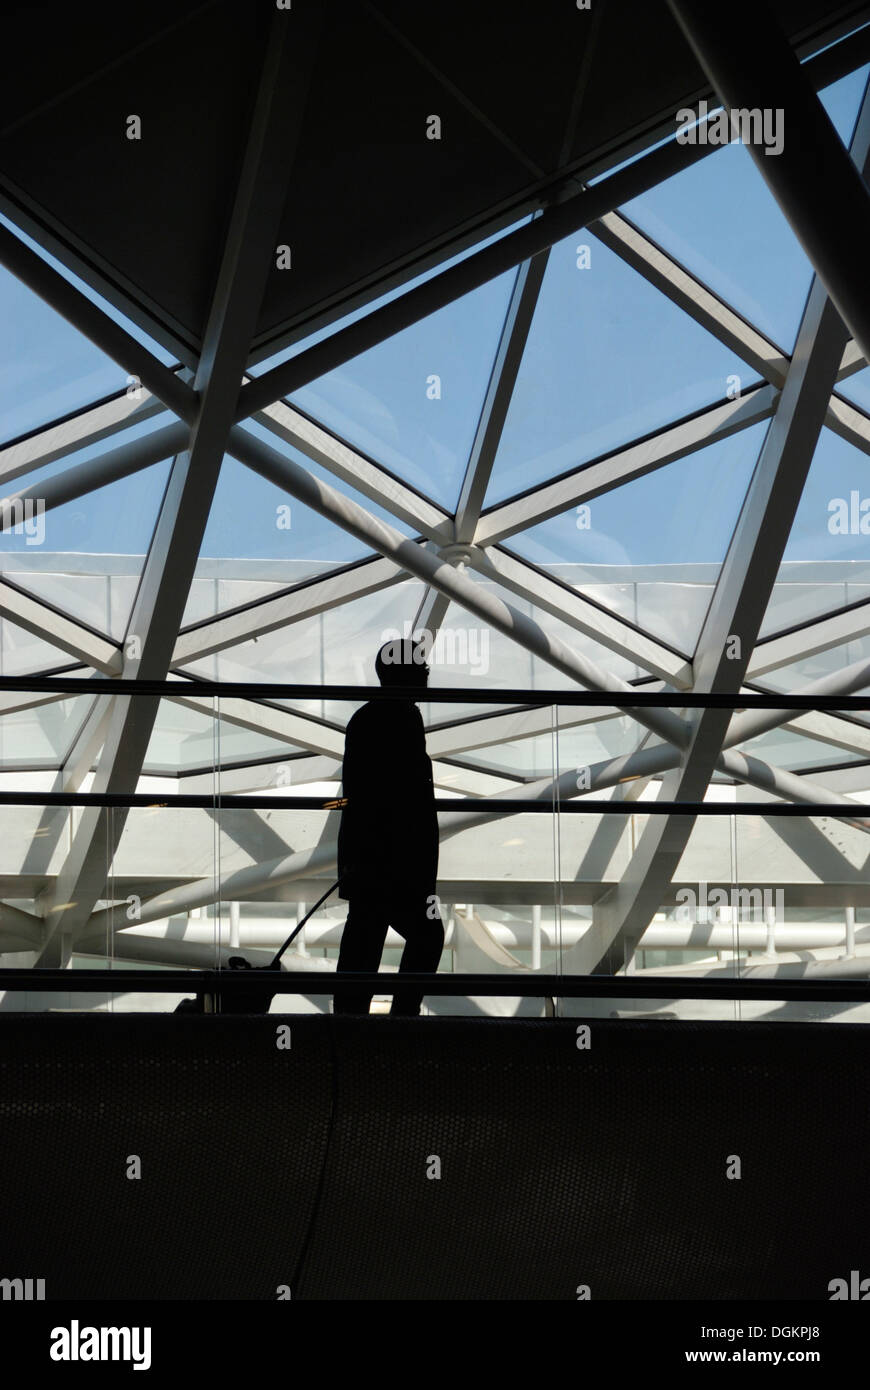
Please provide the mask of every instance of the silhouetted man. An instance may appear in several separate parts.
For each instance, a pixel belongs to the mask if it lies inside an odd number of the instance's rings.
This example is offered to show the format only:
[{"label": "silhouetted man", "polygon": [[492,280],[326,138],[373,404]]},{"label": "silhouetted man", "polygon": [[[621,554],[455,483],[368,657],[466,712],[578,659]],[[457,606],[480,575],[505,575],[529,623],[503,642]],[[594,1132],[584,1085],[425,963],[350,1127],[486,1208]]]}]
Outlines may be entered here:
[{"label": "silhouetted man", "polygon": [[[368,702],[353,715],[347,726],[343,770],[343,808],[338,839],[339,895],[348,900],[349,910],[338,961],[338,971],[378,971],[389,925],[406,941],[399,972],[436,972],[443,946],[444,931],[435,895],[439,842],[431,763],[426,751],[423,718],[412,698]],[[396,639],[383,645],[377,655],[375,669],[381,684],[426,688],[429,673],[424,642]],[[334,1013],[368,1013],[373,993],[364,991],[335,995]],[[391,1014],[419,1015],[423,992],[400,989],[394,992]]]}]

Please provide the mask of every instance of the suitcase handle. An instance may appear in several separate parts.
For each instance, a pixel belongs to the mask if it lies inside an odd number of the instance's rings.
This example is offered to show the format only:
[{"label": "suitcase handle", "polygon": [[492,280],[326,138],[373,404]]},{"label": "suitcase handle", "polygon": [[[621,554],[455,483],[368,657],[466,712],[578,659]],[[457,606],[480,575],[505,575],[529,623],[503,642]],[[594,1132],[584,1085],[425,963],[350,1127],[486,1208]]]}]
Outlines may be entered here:
[{"label": "suitcase handle", "polygon": [[340,878],[330,887],[306,913],[287,938],[269,964],[265,967],[252,967],[248,961],[242,956],[233,956],[226,962],[229,969],[251,969],[255,968],[272,969],[278,967],[281,957],[289,946],[311,917],[338,886]]}]

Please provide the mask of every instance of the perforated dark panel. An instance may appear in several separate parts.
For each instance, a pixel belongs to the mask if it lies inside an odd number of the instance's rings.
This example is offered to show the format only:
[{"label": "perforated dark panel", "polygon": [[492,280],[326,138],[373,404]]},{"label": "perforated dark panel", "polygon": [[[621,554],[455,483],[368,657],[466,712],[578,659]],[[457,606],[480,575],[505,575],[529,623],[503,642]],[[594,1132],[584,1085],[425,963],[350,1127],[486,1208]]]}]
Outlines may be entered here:
[{"label": "perforated dark panel", "polygon": [[[45,1278],[47,1298],[274,1299],[283,1283],[302,1299],[573,1299],[583,1283],[595,1299],[827,1299],[829,1282],[867,1264],[869,1118],[865,1102],[870,1032],[857,1026],[591,1021],[591,1047],[576,1048],[578,1021],[296,1017],[66,1016],[0,1016],[0,1190],[3,1206],[0,1277]],[[293,1046],[278,1050],[275,1030],[288,1024]],[[127,1179],[127,1160],[141,1157],[142,1178]],[[730,1155],[740,1157],[741,1178],[727,1178]]]}]

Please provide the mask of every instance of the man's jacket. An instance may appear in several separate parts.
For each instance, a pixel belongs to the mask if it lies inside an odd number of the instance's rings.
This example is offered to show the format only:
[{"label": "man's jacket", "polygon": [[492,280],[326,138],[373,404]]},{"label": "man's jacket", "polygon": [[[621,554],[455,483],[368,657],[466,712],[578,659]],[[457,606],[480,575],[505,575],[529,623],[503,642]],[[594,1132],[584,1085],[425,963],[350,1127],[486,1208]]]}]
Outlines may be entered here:
[{"label": "man's jacket", "polygon": [[338,840],[339,895],[344,898],[369,894],[434,894],[437,873],[439,841],[431,762],[426,752],[424,724],[419,710],[413,702],[402,700],[371,701],[354,713],[346,729],[343,771],[343,795],[348,801],[342,812]]}]

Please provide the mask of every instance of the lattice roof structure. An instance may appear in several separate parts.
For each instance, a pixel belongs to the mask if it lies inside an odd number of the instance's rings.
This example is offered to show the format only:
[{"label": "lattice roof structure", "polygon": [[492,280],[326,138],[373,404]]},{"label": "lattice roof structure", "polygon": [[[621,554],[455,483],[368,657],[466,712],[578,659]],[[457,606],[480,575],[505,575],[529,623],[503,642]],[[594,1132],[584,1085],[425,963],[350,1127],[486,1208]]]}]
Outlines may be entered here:
[{"label": "lattice roof structure", "polygon": [[[683,711],[681,693],[846,695],[870,689],[870,379],[865,322],[841,224],[865,185],[870,145],[870,25],[865,4],[774,6],[783,32],[758,35],[773,83],[801,83],[814,133],[842,205],[793,207],[791,133],[780,154],[704,142],[719,108],[709,71],[734,77],[725,39],[707,55],[702,23],[690,44],[667,5],[537,6],[534,26],[493,6],[420,9],[363,0],[335,6],[150,5],[147,18],[63,16],[38,51],[28,45],[39,12],[13,6],[24,58],[10,78],[0,136],[1,471],[0,678],[71,674],[90,682],[81,693],[0,691],[0,788],[129,794],[169,784],[229,791],[337,786],[348,704],[201,694],[201,681],[371,684],[374,653],[388,634],[427,630],[435,643],[432,686],[468,686],[469,704],[424,707],[439,791],[471,799],[529,792],[591,768],[575,795],[608,793],[632,779],[644,795],[700,802],[718,783],[758,799],[849,804],[870,782],[870,711]],[[136,868],[110,867],[121,833],[96,808],[0,868],[7,950],[34,948],[42,965],[94,937],[106,906],[146,883]],[[674,871],[693,834],[689,817],[652,817],[617,882],[596,878],[599,924],[609,944],[636,940],[674,889]],[[863,901],[860,816],[847,846],[825,842],[834,901]],[[601,691],[601,706],[546,709],[500,702],[500,689]],[[178,681],[177,698],[101,694],[104,678]],[[641,711],[613,700],[639,689],[673,692],[674,709]],[[169,867],[147,882],[155,894],[197,877]],[[678,113],[705,103],[708,117],[682,141]]]}]

